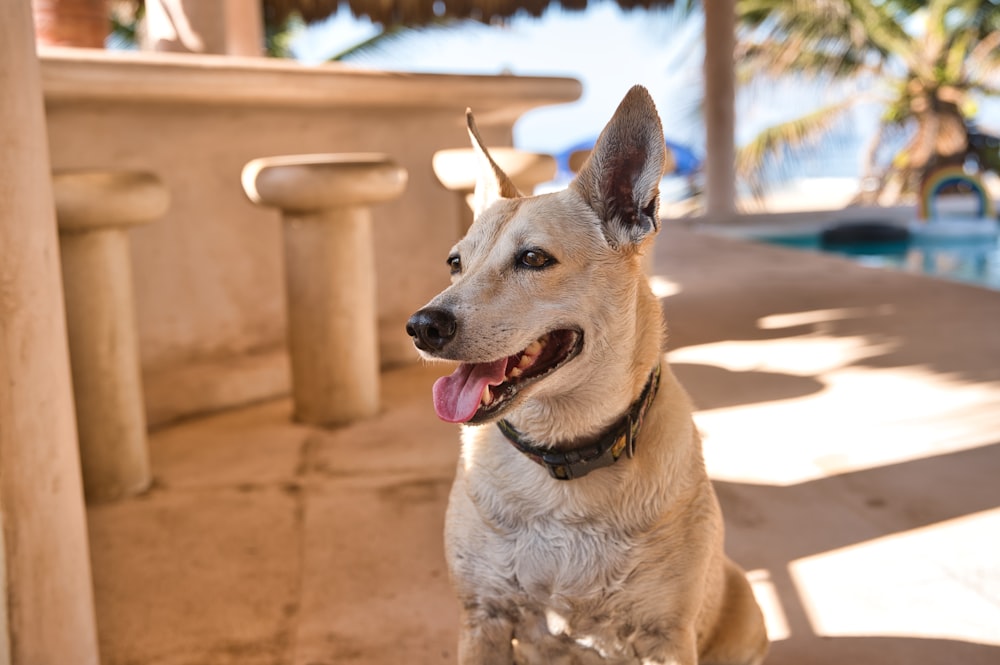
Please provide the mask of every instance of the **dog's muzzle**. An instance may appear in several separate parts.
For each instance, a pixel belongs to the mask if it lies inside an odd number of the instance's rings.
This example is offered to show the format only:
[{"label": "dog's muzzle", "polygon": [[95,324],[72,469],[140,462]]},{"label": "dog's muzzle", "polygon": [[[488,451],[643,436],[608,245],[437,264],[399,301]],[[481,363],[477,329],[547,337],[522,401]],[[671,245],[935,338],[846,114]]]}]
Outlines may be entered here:
[{"label": "dog's muzzle", "polygon": [[413,338],[415,346],[421,351],[430,352],[440,351],[455,337],[457,330],[457,320],[451,312],[443,309],[429,307],[420,310],[411,316],[406,325],[406,332]]}]

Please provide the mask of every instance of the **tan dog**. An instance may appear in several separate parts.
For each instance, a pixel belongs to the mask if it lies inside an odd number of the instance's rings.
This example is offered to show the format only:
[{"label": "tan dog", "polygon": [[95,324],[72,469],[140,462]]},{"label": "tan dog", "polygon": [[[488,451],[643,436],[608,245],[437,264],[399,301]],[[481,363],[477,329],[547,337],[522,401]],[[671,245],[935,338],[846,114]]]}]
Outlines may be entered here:
[{"label": "tan dog", "polygon": [[609,663],[753,665],[762,661],[768,645],[761,614],[742,570],[724,556],[721,513],[706,471],[689,401],[660,354],[665,336],[659,302],[648,288],[640,256],[658,230],[658,187],[664,164],[664,136],[649,92],[637,85],[626,95],[577,178],[565,191],[523,198],[489,156],[468,113],[469,131],[483,167],[476,188],[476,221],[448,257],[453,284],[412,316],[406,328],[424,357],[460,361],[457,371],[434,385],[434,405],[441,419],[463,423],[462,450],[448,508],[445,533],[448,564],[461,605],[460,664],[563,663]]}]

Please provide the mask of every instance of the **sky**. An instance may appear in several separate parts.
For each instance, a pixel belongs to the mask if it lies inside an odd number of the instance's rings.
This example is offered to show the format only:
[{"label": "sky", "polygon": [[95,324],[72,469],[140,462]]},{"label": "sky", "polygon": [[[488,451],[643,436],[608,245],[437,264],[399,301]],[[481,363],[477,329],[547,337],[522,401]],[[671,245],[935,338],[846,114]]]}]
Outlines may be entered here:
[{"label": "sky", "polygon": [[[505,27],[485,26],[471,21],[459,28],[433,28],[387,45],[349,61],[359,67],[417,72],[567,76],[579,79],[583,85],[583,96],[575,103],[540,108],[526,113],[514,127],[514,144],[521,149],[555,153],[599,133],[628,89],[635,84],[646,85],[657,103],[667,139],[690,146],[703,155],[704,136],[697,110],[702,82],[703,22],[700,12],[685,15],[673,9],[624,11],[614,3],[593,3],[582,13],[552,7],[540,18],[513,18]],[[763,128],[801,115],[856,90],[801,81],[788,81],[758,89],[742,90],[737,99],[736,144],[747,142]],[[859,104],[827,143],[801,161],[797,169],[806,176],[858,176],[864,147],[877,125],[878,107]],[[291,43],[293,55],[303,63],[317,63],[379,32],[368,20],[355,20],[345,7],[335,16],[300,33]],[[1000,99],[983,106],[987,126],[1000,128]]]},{"label": "sky", "polygon": [[[633,84],[647,85],[656,100],[685,97],[679,104],[661,104],[660,110],[665,126],[675,126],[680,142],[700,141],[699,131],[690,129],[701,73],[700,16],[682,26],[682,34],[676,34],[677,21],[670,12],[622,11],[612,3],[599,3],[583,13],[552,9],[541,19],[514,19],[506,28],[492,27],[470,22],[460,29],[439,28],[351,61],[355,66],[423,72],[482,74],[512,73],[521,75],[566,76],[582,80],[584,92],[580,100],[572,104],[539,109],[526,114],[515,127],[515,143],[524,149],[554,152],[596,134],[607,121],[623,96]],[[367,21],[354,21],[344,9],[334,20],[312,29],[293,42],[293,53],[304,62],[316,62],[377,32]],[[687,48],[664,48],[665,43],[685,44]]]}]

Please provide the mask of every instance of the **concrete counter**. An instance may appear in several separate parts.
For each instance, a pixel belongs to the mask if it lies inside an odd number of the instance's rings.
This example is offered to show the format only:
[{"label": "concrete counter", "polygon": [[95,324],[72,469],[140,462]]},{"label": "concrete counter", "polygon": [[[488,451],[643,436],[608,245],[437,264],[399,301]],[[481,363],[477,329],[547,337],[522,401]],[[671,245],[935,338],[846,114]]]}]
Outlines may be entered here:
[{"label": "concrete counter", "polygon": [[450,193],[437,183],[430,164],[435,150],[467,146],[463,111],[471,106],[489,143],[510,146],[513,122],[530,108],[573,101],[581,94],[580,82],[568,78],[418,74],[366,71],[335,64],[310,67],[291,62],[227,56],[112,52],[82,49],[41,49],[40,55],[53,169],[126,168],[158,173],[171,193],[171,208],[161,221],[130,231],[141,359],[149,422],[154,425],[195,413],[240,404],[288,392],[288,362],[284,350],[284,314],[279,213],[252,206],[240,188],[240,171],[250,159],[285,154],[382,151],[406,169],[410,181],[403,196],[374,210],[380,356],[385,367],[416,359],[403,329],[407,316],[448,282],[444,259],[461,226]]}]

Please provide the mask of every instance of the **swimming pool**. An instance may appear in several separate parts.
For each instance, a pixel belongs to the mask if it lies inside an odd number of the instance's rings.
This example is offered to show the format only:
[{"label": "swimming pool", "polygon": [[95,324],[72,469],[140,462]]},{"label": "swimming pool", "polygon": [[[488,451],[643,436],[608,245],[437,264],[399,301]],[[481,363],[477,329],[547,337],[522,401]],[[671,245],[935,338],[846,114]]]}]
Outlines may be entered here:
[{"label": "swimming pool", "polygon": [[902,238],[885,237],[874,242],[824,242],[820,230],[763,233],[750,235],[750,239],[791,248],[835,254],[847,257],[865,266],[901,270],[977,285],[1000,291],[1000,223],[993,222],[990,230],[984,231],[982,227],[971,233],[926,233],[921,227],[913,226],[911,233],[904,233]]}]

